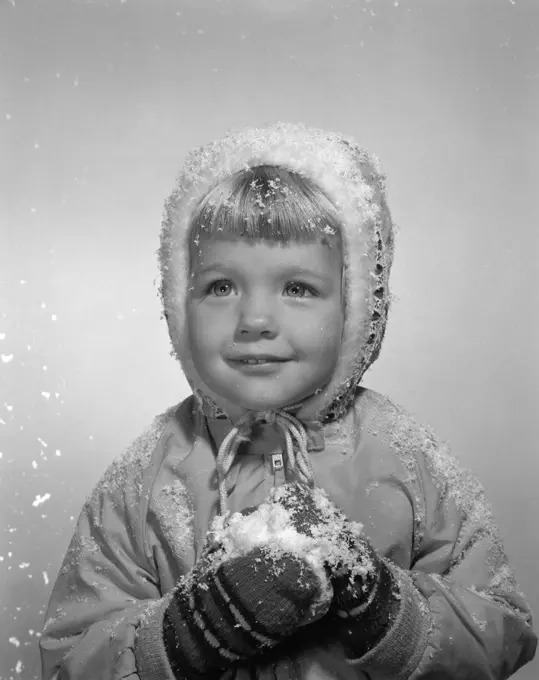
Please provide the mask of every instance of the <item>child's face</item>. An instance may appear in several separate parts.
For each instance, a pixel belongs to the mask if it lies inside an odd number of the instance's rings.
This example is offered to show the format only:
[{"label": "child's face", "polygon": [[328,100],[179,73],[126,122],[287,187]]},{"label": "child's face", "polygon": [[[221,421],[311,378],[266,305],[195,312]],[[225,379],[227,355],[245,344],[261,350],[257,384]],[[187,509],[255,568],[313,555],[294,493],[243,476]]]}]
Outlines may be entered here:
[{"label": "child's face", "polygon": [[[222,236],[200,242],[199,250],[192,251],[192,276],[187,308],[190,347],[196,369],[203,380],[213,391],[230,402],[227,414],[235,420],[248,410],[272,410],[299,401],[329,382],[338,359],[344,317],[341,301],[342,256],[339,248],[313,243],[288,243],[249,242]],[[258,355],[270,355],[281,360],[258,365],[248,365],[239,359]]]}]

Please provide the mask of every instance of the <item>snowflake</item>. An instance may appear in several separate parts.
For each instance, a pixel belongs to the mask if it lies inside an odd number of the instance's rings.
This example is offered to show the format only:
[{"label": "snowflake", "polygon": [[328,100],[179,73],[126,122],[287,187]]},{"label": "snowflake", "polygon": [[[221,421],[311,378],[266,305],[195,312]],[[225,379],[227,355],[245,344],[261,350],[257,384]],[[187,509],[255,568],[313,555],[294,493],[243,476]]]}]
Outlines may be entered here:
[{"label": "snowflake", "polygon": [[35,508],[51,498],[51,493],[47,493],[42,496],[38,495],[37,495],[35,500],[34,500],[32,504]]}]

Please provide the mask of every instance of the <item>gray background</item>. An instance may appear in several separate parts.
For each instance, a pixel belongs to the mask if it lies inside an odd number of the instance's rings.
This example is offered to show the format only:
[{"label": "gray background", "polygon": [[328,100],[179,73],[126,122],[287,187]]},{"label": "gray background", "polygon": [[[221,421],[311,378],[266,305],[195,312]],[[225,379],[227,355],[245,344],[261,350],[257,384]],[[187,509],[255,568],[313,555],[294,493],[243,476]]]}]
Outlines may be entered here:
[{"label": "gray background", "polygon": [[[187,150],[234,127],[285,119],[347,132],[380,157],[388,174],[391,208],[399,229],[392,289],[397,296],[380,360],[366,376],[365,385],[389,395],[436,429],[485,483],[523,590],[539,612],[538,471],[538,222],[539,4],[534,0],[358,0],[326,2],[319,0],[95,0],[0,0],[0,229],[0,679],[39,677],[37,637],[48,597],[83,500],[105,468],[156,414],[188,394],[180,368],[173,362],[153,280],[157,275],[155,256],[162,205]],[[521,680],[539,677],[538,660],[517,675]]]}]

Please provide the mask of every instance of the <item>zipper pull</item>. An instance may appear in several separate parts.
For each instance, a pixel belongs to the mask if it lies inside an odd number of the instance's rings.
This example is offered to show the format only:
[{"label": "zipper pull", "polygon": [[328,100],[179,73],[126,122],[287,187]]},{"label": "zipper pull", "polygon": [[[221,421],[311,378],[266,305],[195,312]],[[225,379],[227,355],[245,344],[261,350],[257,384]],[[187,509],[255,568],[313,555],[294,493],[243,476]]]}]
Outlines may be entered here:
[{"label": "zipper pull", "polygon": [[271,455],[271,461],[272,471],[275,472],[282,470],[284,467],[284,461],[282,453],[275,453]]}]

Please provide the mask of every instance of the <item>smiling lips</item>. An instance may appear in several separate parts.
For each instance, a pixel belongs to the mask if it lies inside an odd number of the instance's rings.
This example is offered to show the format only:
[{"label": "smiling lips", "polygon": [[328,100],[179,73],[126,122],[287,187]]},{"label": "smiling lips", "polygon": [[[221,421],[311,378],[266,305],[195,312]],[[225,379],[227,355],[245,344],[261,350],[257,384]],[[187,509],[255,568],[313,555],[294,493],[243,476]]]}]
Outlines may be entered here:
[{"label": "smiling lips", "polygon": [[239,363],[253,365],[268,363],[275,363],[277,362],[282,363],[289,360],[287,359],[271,355],[266,355],[262,354],[260,355],[246,355],[236,358],[232,359],[235,363]]},{"label": "smiling lips", "polygon": [[237,365],[243,367],[250,366],[266,366],[280,364],[290,361],[287,359],[271,355],[245,355],[240,357],[232,359],[230,361]]}]

